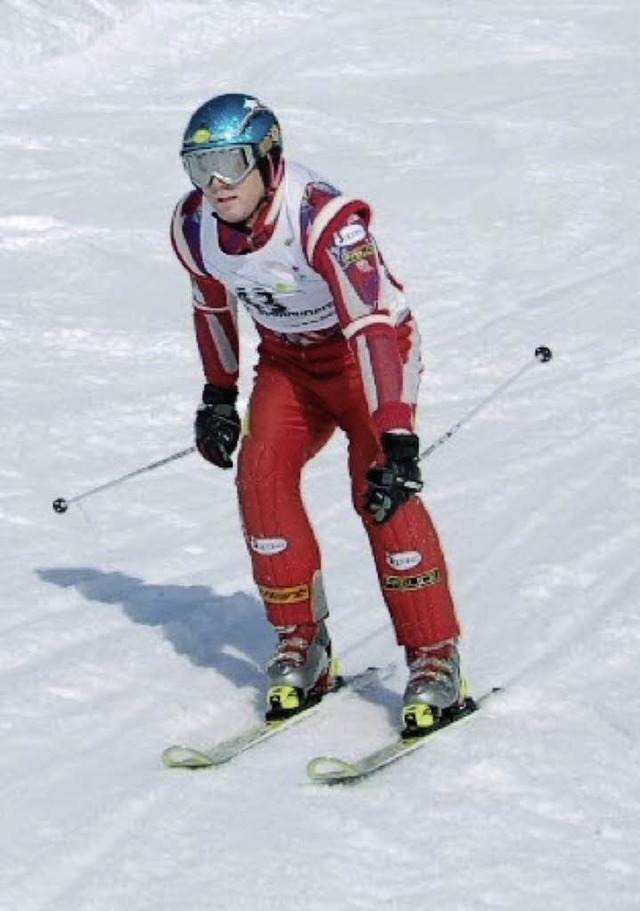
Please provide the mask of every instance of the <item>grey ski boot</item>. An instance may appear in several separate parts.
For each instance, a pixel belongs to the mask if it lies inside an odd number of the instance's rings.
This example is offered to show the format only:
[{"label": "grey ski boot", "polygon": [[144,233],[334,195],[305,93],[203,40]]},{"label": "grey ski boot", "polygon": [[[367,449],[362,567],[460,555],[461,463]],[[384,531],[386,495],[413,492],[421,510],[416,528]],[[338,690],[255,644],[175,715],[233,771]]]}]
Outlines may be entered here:
[{"label": "grey ski boot", "polygon": [[461,678],[459,653],[456,639],[452,639],[429,646],[406,649],[409,678],[404,694],[402,715],[404,726],[403,736],[422,736],[435,726],[439,726],[443,720],[450,720],[465,709],[468,695],[466,682]]},{"label": "grey ski boot", "polygon": [[267,720],[275,720],[292,715],[318,702],[326,692],[336,688],[337,682],[332,673],[331,641],[324,621],[294,626],[277,628],[279,640],[276,652],[267,666],[269,682]]}]

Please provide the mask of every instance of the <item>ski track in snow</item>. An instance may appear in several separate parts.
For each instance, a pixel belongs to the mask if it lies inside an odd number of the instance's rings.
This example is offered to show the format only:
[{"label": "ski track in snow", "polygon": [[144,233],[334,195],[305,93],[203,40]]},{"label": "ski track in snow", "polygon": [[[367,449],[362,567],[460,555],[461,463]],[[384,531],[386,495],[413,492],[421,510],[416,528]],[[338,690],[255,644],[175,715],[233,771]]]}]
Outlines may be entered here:
[{"label": "ski track in snow", "polygon": [[[640,343],[636,301],[640,266],[637,246],[638,16],[631,0],[598,4],[474,0],[367,4],[178,0],[147,2],[8,0],[2,39],[0,258],[3,278],[0,320],[3,451],[0,467],[2,611],[0,729],[3,735],[0,907],[25,911],[292,911],[299,908],[483,911],[637,910],[640,906],[640,806],[638,712],[638,400]],[[264,664],[273,646],[243,548],[232,479],[192,456],[54,515],[50,505],[189,445],[201,374],[191,328],[187,283],[168,246],[168,219],[186,184],[176,155],[182,128],[193,107],[214,93],[254,90],[281,112],[288,152],[375,204],[380,246],[407,286],[424,335],[426,362],[420,429],[426,447],[546,343],[555,352],[424,462],[425,495],[444,539],[466,634],[463,654],[475,692],[506,687],[475,717],[358,788],[319,789],[305,780],[305,762],[317,753],[354,757],[385,742],[394,728],[405,674],[377,588],[363,530],[350,508],[344,442],[337,436],[308,471],[304,488],[323,547],[333,640],[348,669],[396,661],[394,677],[358,696],[350,696],[225,768],[203,773],[169,773],[160,766],[161,749],[177,740],[205,746],[253,722],[261,709]],[[248,398],[255,333],[243,318],[246,344],[240,403]]]}]

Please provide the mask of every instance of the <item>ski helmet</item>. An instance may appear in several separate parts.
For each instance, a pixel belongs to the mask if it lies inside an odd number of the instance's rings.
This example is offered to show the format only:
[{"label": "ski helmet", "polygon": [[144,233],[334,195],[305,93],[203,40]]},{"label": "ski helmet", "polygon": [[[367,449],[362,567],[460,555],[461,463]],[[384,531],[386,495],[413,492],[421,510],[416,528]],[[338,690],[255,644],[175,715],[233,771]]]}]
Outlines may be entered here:
[{"label": "ski helmet", "polygon": [[216,177],[231,185],[238,184],[257,166],[267,190],[276,186],[279,180],[283,146],[280,125],[273,111],[253,96],[240,93],[218,95],[204,103],[192,114],[183,136],[181,156],[185,170],[194,184],[202,190]]}]

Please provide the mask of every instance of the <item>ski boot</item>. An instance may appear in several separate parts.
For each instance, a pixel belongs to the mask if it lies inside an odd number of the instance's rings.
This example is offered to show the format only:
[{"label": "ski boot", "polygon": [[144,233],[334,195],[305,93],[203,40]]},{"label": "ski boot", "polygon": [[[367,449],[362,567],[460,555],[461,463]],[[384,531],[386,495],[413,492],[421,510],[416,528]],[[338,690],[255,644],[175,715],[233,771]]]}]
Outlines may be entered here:
[{"label": "ski boot", "polygon": [[403,724],[402,737],[406,739],[425,736],[433,731],[475,710],[476,706],[469,694],[467,682],[461,678],[459,653],[456,640],[451,639],[431,646],[406,649],[409,672],[409,679],[404,693],[402,717]]},{"label": "ski boot", "polygon": [[319,702],[326,693],[339,688],[340,678],[336,676],[331,654],[331,642],[324,621],[278,628],[279,642],[276,652],[266,668],[270,685],[267,696],[268,710],[265,717],[268,722],[289,717]]}]

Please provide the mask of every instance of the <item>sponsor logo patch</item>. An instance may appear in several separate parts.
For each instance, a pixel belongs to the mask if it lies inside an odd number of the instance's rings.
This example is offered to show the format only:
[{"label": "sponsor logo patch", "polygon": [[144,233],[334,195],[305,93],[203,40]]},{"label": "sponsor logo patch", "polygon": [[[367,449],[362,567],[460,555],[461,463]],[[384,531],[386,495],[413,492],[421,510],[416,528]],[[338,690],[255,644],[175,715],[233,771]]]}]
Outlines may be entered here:
[{"label": "sponsor logo patch", "polygon": [[376,249],[373,243],[367,243],[350,251],[345,254],[345,259],[348,264],[358,263],[359,262],[375,255]]},{"label": "sponsor logo patch", "polygon": [[256,553],[267,556],[280,553],[287,549],[289,543],[286,539],[277,537],[271,538],[262,538],[251,536],[249,540],[251,549]]},{"label": "sponsor logo patch", "polygon": [[365,239],[367,235],[365,227],[361,224],[354,224],[352,225],[347,225],[334,235],[334,242],[337,247],[345,247],[353,245]]},{"label": "sponsor logo patch", "polygon": [[422,554],[417,551],[405,551],[407,552],[387,553],[386,558],[389,565],[396,570],[408,570],[413,568],[419,564],[422,558]]},{"label": "sponsor logo patch", "polygon": [[259,586],[259,590],[262,597],[267,603],[282,604],[287,604],[301,602],[310,599],[310,588],[307,584],[285,588],[274,588],[263,586]]},{"label": "sponsor logo patch", "polygon": [[205,143],[213,139],[213,133],[209,129],[203,128],[197,130],[192,137],[192,141],[199,144],[201,143]]},{"label": "sponsor logo patch", "polygon": [[441,578],[439,569],[434,568],[426,572],[412,576],[383,576],[383,587],[388,590],[399,591],[413,591],[438,584]]}]

